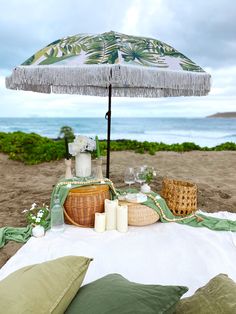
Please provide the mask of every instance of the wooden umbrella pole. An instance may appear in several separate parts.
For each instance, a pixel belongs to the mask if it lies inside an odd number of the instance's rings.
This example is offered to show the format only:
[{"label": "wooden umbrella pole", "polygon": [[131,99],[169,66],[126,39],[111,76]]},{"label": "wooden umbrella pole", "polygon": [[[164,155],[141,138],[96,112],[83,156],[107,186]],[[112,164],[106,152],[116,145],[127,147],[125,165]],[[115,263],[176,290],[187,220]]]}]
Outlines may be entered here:
[{"label": "wooden umbrella pole", "polygon": [[112,90],[112,86],[110,83],[109,87],[108,100],[108,112],[106,113],[107,125],[107,155],[106,172],[106,178],[109,178],[110,168],[110,143],[111,125],[111,104]]}]

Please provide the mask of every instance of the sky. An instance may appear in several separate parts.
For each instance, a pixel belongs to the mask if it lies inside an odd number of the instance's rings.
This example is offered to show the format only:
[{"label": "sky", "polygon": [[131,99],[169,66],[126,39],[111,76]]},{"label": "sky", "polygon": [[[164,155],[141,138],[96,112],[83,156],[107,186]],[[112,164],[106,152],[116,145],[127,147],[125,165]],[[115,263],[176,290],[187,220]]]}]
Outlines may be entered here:
[{"label": "sky", "polygon": [[94,97],[74,95],[65,95],[41,94],[23,91],[13,91],[5,88],[5,76],[10,75],[12,69],[23,62],[34,53],[56,39],[70,35],[81,33],[101,33],[112,30],[131,35],[139,35],[156,38],[169,44],[187,56],[199,65],[212,76],[212,88],[208,96],[202,97],[184,97],[151,99],[139,98],[112,98],[112,115],[118,117],[126,116],[137,117],[204,117],[217,112],[236,111],[236,0],[200,0],[196,1],[186,0],[99,0],[43,0],[0,0],[1,7],[0,16],[0,117],[103,117],[107,109],[107,99],[102,97]]}]

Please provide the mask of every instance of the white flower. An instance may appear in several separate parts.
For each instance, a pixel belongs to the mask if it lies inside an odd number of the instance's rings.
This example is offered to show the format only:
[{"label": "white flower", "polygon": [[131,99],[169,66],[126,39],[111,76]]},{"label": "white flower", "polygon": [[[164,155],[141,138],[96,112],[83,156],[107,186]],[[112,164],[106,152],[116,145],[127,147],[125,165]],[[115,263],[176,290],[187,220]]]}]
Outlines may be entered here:
[{"label": "white flower", "polygon": [[76,156],[78,152],[77,153],[76,147],[74,143],[69,143],[68,145],[69,149],[69,153],[73,156]]},{"label": "white flower", "polygon": [[30,206],[32,207],[28,210],[26,209],[22,211],[22,213],[26,213],[26,218],[28,222],[29,223],[34,225],[37,224],[42,224],[42,222],[46,222],[47,220],[47,212],[49,212],[49,208],[44,202],[42,206],[39,206],[35,203],[34,203]]},{"label": "white flower", "polygon": [[33,203],[30,209],[30,210],[34,210],[37,205],[36,203]]},{"label": "white flower", "polygon": [[88,151],[92,151],[96,149],[96,142],[90,138],[89,138],[85,136],[79,135],[81,136],[76,136],[76,137],[73,143],[69,143],[69,153],[74,156],[76,156],[78,153]]}]

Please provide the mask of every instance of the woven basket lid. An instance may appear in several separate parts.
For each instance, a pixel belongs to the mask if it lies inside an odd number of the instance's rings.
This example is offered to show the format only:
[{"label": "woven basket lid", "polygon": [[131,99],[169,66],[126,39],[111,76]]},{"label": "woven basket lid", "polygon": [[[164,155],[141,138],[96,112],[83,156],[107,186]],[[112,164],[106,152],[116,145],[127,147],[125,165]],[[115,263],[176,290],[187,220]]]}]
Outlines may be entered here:
[{"label": "woven basket lid", "polygon": [[106,184],[102,184],[104,185],[93,185],[83,186],[76,188],[71,189],[69,193],[70,194],[75,194],[73,193],[80,194],[90,194],[102,192],[105,192],[109,190],[109,186]]},{"label": "woven basket lid", "polygon": [[153,209],[145,205],[138,203],[132,203],[124,201],[119,201],[120,206],[121,205],[127,205],[128,207],[128,224],[134,226],[143,226],[152,224],[158,221],[160,217],[159,216],[157,212]]}]

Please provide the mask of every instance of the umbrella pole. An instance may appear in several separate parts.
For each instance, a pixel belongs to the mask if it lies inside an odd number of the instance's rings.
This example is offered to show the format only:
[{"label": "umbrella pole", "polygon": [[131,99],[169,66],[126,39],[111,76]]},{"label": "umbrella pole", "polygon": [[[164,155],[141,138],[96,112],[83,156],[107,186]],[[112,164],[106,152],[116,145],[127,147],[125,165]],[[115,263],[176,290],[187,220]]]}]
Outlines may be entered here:
[{"label": "umbrella pole", "polygon": [[110,166],[110,143],[111,125],[111,104],[112,90],[112,86],[110,83],[109,87],[108,100],[108,112],[106,113],[107,125],[107,155],[106,172],[106,178],[109,178]]}]

